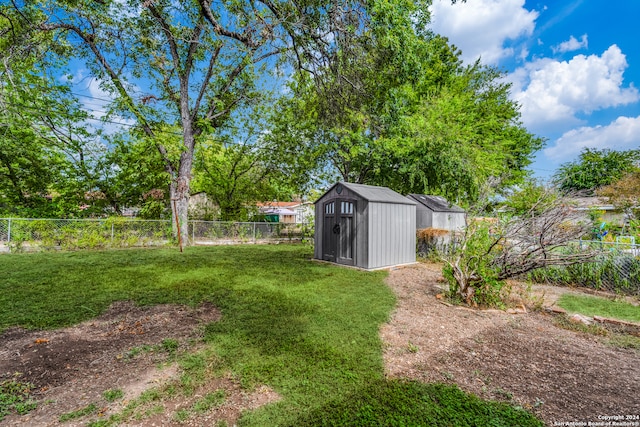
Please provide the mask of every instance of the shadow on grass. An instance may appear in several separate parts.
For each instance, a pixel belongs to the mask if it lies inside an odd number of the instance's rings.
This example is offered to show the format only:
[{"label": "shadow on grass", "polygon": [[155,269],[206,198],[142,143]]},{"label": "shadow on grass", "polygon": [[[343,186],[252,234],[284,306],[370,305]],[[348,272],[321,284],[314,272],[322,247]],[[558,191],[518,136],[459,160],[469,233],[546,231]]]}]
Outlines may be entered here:
[{"label": "shadow on grass", "polygon": [[325,405],[308,412],[289,424],[291,427],[318,426],[367,426],[492,426],[496,427],[527,426],[543,426],[544,424],[526,411],[514,408],[504,403],[483,401],[475,396],[467,394],[454,386],[439,384],[425,384],[409,381],[387,380],[379,380],[362,389],[357,392],[328,401]]}]

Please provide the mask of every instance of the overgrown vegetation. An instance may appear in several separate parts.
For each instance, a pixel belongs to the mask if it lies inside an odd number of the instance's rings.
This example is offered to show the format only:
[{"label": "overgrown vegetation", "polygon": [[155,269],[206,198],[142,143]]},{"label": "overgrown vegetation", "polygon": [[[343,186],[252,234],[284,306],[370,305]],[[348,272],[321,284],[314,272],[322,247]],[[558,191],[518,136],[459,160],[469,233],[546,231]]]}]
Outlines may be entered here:
[{"label": "overgrown vegetation", "polygon": [[526,203],[527,210],[520,204],[510,212],[504,212],[497,218],[475,218],[468,220],[464,232],[457,236],[440,258],[445,262],[443,273],[449,284],[451,295],[467,303],[492,306],[501,305],[503,297],[501,293],[506,279],[518,277],[541,268],[552,266],[570,266],[583,263],[593,258],[597,254],[593,250],[566,251],[567,246],[589,232],[589,226],[570,205],[565,198],[555,195],[551,189],[540,192]]},{"label": "overgrown vegetation", "polygon": [[[531,280],[538,283],[546,283],[558,285],[587,287],[598,290],[604,290],[616,293],[631,295],[640,295],[640,260],[628,254],[617,251],[607,251],[596,256],[593,261],[567,266],[553,266],[532,271],[527,277]],[[572,251],[568,247],[566,251]],[[574,251],[580,250],[576,248]]]},{"label": "overgrown vegetation", "polygon": [[165,244],[172,241],[171,234],[171,225],[169,221],[138,221],[120,217],[111,217],[100,220],[85,220],[81,221],[41,219],[37,220],[11,219],[7,227],[11,229],[10,240],[8,244],[11,251],[16,252],[40,250],[56,250],[101,249],[112,248],[139,247]]},{"label": "overgrown vegetation", "polygon": [[[245,414],[241,422],[247,426],[298,425],[304,421],[341,416],[332,412],[334,407],[363,409],[368,407],[387,416],[397,408],[404,424],[421,425],[443,411],[449,426],[460,420],[492,420],[493,425],[540,425],[529,414],[506,406],[483,402],[456,389],[399,384],[385,381],[379,327],[387,319],[395,300],[391,290],[383,284],[384,272],[365,272],[308,262],[312,252],[305,246],[271,246],[201,247],[188,248],[186,256],[174,250],[158,249],[71,253],[19,254],[0,257],[0,331],[13,325],[34,328],[57,328],[92,318],[105,310],[113,301],[130,300],[143,305],[174,303],[195,305],[207,300],[222,311],[222,319],[205,328],[205,347],[196,353],[178,354],[183,374],[180,380],[160,389],[151,389],[127,405],[122,413],[107,420],[99,420],[91,425],[115,425],[163,411],[163,402],[174,396],[191,396],[200,386],[230,371],[247,390],[265,383],[283,398],[278,402]],[[199,407],[216,404],[221,396],[213,396],[200,403]],[[180,417],[192,416],[183,412]]]},{"label": "overgrown vegetation", "polygon": [[23,415],[36,408],[37,404],[31,397],[33,389],[33,384],[19,380],[19,376],[14,376],[14,378],[8,379],[0,382],[0,422],[8,415],[13,412]]}]

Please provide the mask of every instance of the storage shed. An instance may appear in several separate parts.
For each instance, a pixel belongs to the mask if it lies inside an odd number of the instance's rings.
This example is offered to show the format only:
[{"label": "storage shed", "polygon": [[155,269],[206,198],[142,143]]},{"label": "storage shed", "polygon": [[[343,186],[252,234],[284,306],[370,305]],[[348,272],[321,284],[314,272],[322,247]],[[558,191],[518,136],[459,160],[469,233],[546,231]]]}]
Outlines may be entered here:
[{"label": "storage shed", "polygon": [[434,228],[443,230],[458,231],[463,229],[466,225],[465,213],[464,209],[450,203],[444,198],[440,196],[413,194],[408,194],[407,199],[417,202],[416,215],[416,229]]},{"label": "storage shed", "polygon": [[315,243],[314,258],[367,269],[374,269],[412,263],[416,261],[416,206],[415,202],[386,187],[381,187],[341,182],[335,184],[315,202]]}]

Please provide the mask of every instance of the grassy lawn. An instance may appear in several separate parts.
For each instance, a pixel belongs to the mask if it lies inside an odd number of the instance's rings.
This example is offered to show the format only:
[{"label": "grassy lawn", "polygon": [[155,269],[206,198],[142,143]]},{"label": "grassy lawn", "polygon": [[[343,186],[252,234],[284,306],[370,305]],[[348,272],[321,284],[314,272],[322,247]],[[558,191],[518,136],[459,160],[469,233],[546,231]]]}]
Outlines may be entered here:
[{"label": "grassy lawn", "polygon": [[15,325],[31,328],[59,328],[95,317],[116,300],[132,300],[141,305],[172,303],[195,305],[207,300],[222,309],[223,319],[206,327],[204,350],[184,356],[180,362],[185,372],[182,385],[186,389],[229,370],[247,387],[266,383],[282,396],[281,401],[246,414],[240,424],[254,426],[349,425],[443,425],[539,426],[543,424],[525,412],[501,403],[485,402],[463,393],[455,387],[384,380],[379,326],[387,320],[395,302],[392,291],[384,285],[385,272],[365,272],[310,262],[312,251],[309,247],[290,245],[188,248],[183,255],[173,249],[124,250],[114,251],[1,255],[0,260],[0,331]]},{"label": "grassy lawn", "polygon": [[582,296],[570,294],[563,294],[558,300],[557,305],[572,313],[578,313],[590,316],[598,316],[634,322],[640,322],[640,307],[634,306],[628,303],[620,301],[614,301],[602,298],[587,296]]}]

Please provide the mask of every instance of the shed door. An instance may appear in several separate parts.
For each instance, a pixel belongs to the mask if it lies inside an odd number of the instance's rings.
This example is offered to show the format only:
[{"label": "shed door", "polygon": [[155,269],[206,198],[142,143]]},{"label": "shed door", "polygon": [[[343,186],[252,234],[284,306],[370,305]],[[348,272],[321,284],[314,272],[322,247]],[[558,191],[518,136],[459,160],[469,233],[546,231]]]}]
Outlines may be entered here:
[{"label": "shed door", "polygon": [[322,252],[323,250],[322,259],[325,260],[335,262],[336,260],[336,247],[337,235],[334,228],[336,224],[335,216],[335,211],[336,201],[331,201],[324,204],[323,225],[323,229]]},{"label": "shed door", "polygon": [[354,265],[355,255],[355,246],[356,238],[355,222],[356,204],[354,200],[340,199],[336,199],[329,202],[324,205],[323,244],[323,259],[347,265]]}]

